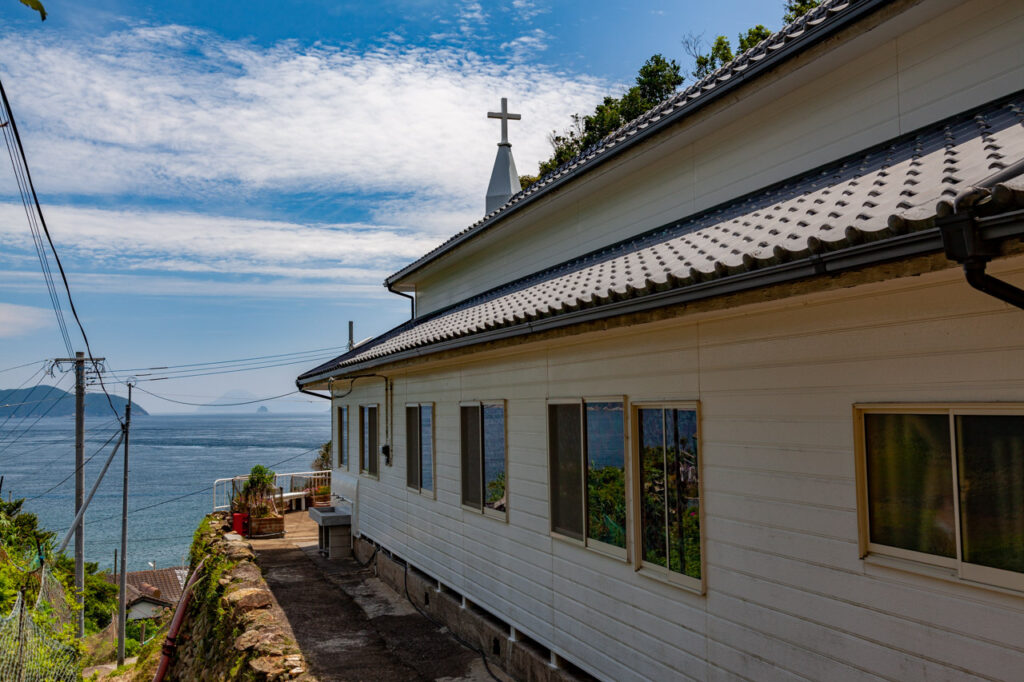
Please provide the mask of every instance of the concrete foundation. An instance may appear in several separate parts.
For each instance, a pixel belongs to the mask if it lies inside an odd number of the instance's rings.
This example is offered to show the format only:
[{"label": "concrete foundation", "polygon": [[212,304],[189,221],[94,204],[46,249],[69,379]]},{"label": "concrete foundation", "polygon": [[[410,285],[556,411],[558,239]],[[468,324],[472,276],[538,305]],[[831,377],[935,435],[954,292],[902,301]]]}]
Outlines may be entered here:
[{"label": "concrete foundation", "polygon": [[372,560],[379,578],[402,595],[406,595],[421,610],[431,618],[441,623],[471,646],[483,651],[489,663],[500,668],[514,679],[526,682],[554,682],[591,680],[595,679],[552,651],[531,639],[517,628],[474,604],[454,589],[440,583],[414,566],[406,566],[405,560],[367,538],[361,537],[353,541],[354,556],[362,563]]}]

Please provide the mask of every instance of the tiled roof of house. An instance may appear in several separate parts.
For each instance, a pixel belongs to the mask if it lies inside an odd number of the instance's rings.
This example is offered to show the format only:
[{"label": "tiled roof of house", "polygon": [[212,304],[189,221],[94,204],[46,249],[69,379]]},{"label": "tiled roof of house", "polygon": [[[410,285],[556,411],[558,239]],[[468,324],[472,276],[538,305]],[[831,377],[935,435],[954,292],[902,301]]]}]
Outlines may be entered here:
[{"label": "tiled roof of house", "polygon": [[[961,192],[1024,159],[1024,91],[1006,100],[988,105],[877,146],[789,180],[481,294],[446,309],[410,321],[361,346],[300,376],[299,383],[316,380],[336,370],[380,364],[398,353],[417,350],[428,354],[438,344],[585,309],[597,309],[623,299],[639,299],[663,292],[699,287],[713,281],[736,277],[788,261],[837,251],[865,241],[881,240],[934,227],[939,202],[950,202]],[[991,188],[992,199],[1008,206],[1024,206],[1024,180],[1019,176]]]},{"label": "tiled roof of house", "polygon": [[[126,577],[126,600],[129,605],[143,597],[157,601],[172,604],[176,604],[182,593],[187,574],[187,567],[170,567],[162,569],[127,572]],[[116,583],[117,576],[110,576],[107,578]]]},{"label": "tiled roof of house", "polygon": [[817,7],[706,76],[610,134],[525,189],[513,195],[506,203],[386,279],[385,284],[390,285],[449,251],[458,244],[486,229],[520,206],[553,189],[580,172],[595,166],[655,131],[663,129],[716,99],[747,77],[774,67],[785,60],[884,4],[878,0],[826,0]]}]

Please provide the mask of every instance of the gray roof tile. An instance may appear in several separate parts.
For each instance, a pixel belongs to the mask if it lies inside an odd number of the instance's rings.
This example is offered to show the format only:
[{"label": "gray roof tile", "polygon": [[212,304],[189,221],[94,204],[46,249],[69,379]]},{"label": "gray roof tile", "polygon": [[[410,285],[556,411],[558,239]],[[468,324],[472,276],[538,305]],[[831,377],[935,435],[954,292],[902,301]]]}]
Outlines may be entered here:
[{"label": "gray roof tile", "polygon": [[388,277],[385,283],[389,285],[446,253],[459,243],[492,225],[525,202],[553,188],[578,171],[597,165],[619,151],[642,131],[663,127],[674,123],[684,108],[688,111],[712,101],[724,90],[723,86],[755,66],[763,69],[813,44],[809,32],[813,32],[816,39],[823,39],[839,28],[848,20],[885,4],[876,0],[826,0],[820,5],[721,67],[610,134],[512,197],[504,204],[415,261]]},{"label": "gray roof tile", "polygon": [[[934,226],[938,201],[950,201],[960,192],[1024,158],[1024,92],[856,154],[819,169],[502,286],[448,308],[408,322],[359,347],[298,377],[300,382],[336,369],[380,361],[395,353],[584,308],[735,275],[796,258]],[[1024,205],[1024,180],[1017,178],[992,187],[992,199],[1007,205]]]}]

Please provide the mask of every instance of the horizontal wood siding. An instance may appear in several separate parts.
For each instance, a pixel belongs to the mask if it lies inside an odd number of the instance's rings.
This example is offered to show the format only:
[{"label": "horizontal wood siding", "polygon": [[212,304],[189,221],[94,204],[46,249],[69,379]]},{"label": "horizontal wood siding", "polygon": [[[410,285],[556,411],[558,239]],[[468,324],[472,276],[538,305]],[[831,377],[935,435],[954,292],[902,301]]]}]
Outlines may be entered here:
[{"label": "horizontal wood siding", "polygon": [[[352,394],[337,403],[381,402],[381,442],[387,420],[393,423],[394,466],[381,466],[380,480],[363,478],[360,489],[360,522],[363,533],[572,662],[603,679],[900,680],[1019,679],[1024,660],[1024,596],[879,565],[858,557],[852,405],[878,401],[1024,401],[1024,313],[970,289],[956,270],[917,277],[553,341],[452,361],[447,366],[393,375],[395,419],[386,413],[380,383],[360,380]],[[629,400],[697,400],[701,402],[707,593],[701,596],[632,570],[632,564],[550,536],[545,405],[549,398],[626,395]],[[509,516],[507,523],[460,507],[459,401],[504,398],[507,418]],[[404,403],[433,402],[435,419],[436,499],[405,486]],[[993,273],[1024,286],[1024,256],[995,262]]]},{"label": "horizontal wood siding", "polygon": [[740,196],[1020,89],[1024,83],[1024,4],[1016,0],[975,0],[959,3],[942,0],[926,0],[863,35],[783,75],[768,75],[738,102],[732,98],[657,140],[627,153],[505,221],[487,235],[475,239],[414,277],[419,314],[427,313],[522,276]]}]

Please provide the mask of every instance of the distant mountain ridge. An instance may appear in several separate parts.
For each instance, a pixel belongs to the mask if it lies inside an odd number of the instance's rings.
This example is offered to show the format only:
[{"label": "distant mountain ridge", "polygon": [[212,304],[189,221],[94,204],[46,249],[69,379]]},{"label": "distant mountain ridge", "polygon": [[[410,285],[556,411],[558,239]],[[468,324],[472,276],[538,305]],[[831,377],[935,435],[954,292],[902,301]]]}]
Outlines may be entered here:
[{"label": "distant mountain ridge", "polygon": [[[49,416],[54,417],[73,416],[75,412],[75,394],[46,384],[26,389],[0,389],[0,418]],[[110,407],[107,402],[106,396],[101,393],[87,392],[85,398],[85,416],[93,418],[110,416]],[[111,394],[111,401],[119,415],[124,416],[127,398]],[[146,410],[133,401],[132,406],[133,416],[148,415]]]}]

